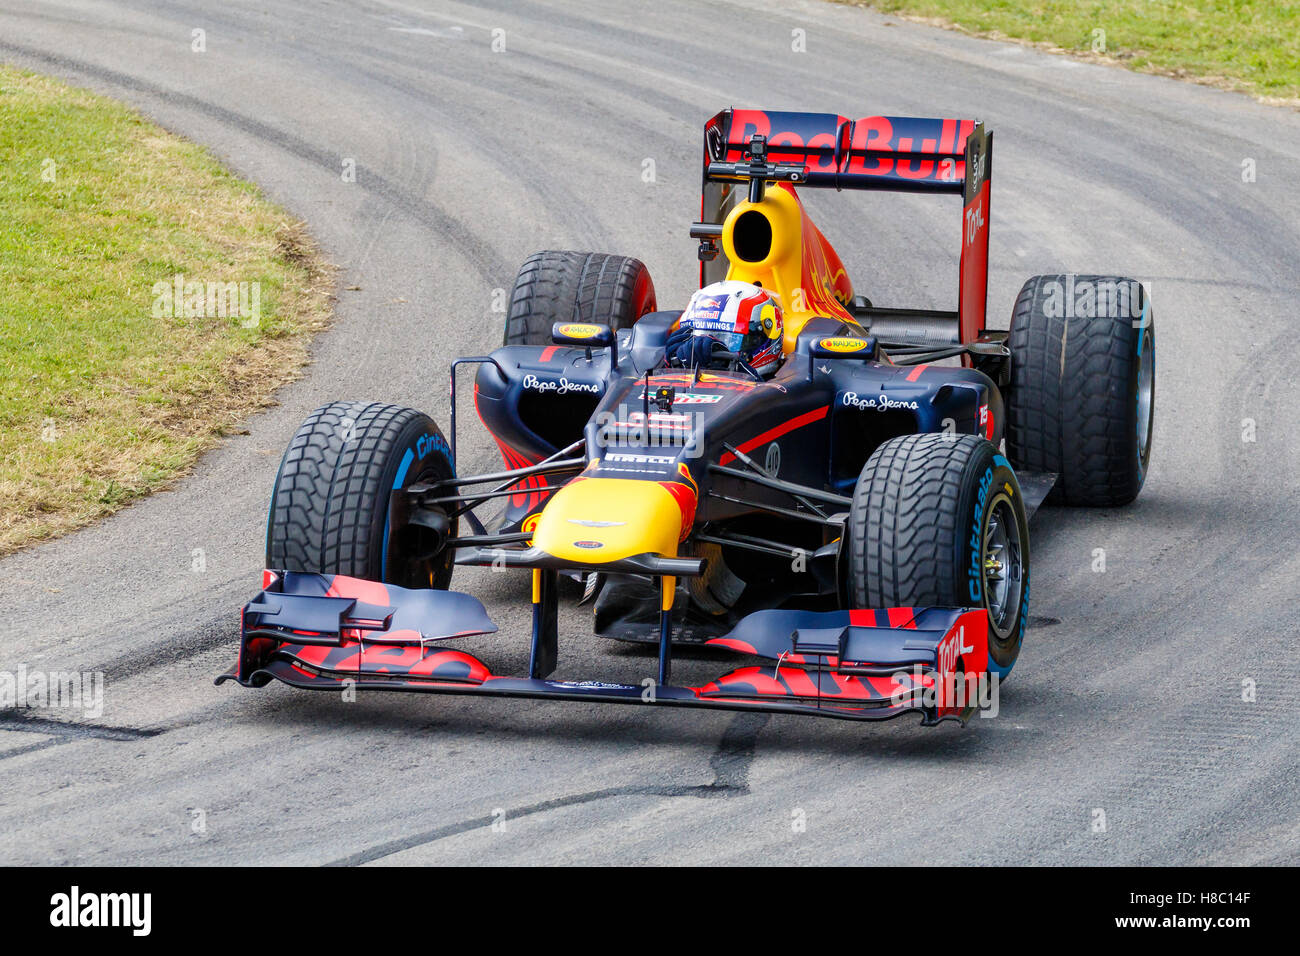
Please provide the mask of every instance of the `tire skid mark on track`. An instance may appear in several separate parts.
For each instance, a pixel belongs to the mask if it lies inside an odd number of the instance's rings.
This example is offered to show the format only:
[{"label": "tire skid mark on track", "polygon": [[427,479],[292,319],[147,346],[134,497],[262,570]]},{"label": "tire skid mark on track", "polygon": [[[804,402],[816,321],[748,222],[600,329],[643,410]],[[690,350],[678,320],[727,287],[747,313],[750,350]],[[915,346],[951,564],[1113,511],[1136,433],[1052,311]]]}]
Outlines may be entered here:
[{"label": "tire skid mark on track", "polygon": [[54,737],[49,739],[25,745],[6,751],[0,751],[0,761],[30,753],[56,747],[69,742],[69,738],[63,737]]},{"label": "tire skid mark on track", "polygon": [[171,637],[165,642],[122,655],[101,666],[84,669],[103,671],[108,679],[118,682],[136,677],[153,670],[191,660],[216,649],[229,647],[232,661],[238,646],[238,631],[230,615],[223,615],[182,636]]},{"label": "tire skid mark on track", "polygon": [[[584,805],[617,797],[640,796],[668,798],[674,797],[723,798],[746,796],[751,793],[748,781],[749,770],[755,755],[757,738],[770,719],[770,714],[738,714],[725,731],[710,761],[715,777],[711,783],[699,785],[626,785],[550,799],[505,812],[506,818],[513,820],[571,806]],[[489,815],[446,825],[408,837],[394,840],[325,864],[329,866],[355,866],[376,861],[416,847],[424,846],[460,834],[492,826],[495,816]]]},{"label": "tire skid mark on track", "polygon": [[33,715],[30,711],[17,709],[0,710],[0,730],[6,730],[53,735],[66,739],[93,739],[126,742],[154,737],[164,732],[166,728],[139,728],[84,722],[76,723]]},{"label": "tire skid mark on track", "polygon": [[[121,73],[68,57],[58,56],[17,44],[0,41],[0,51],[30,58],[67,72],[81,73],[130,91],[159,97],[170,102],[182,104],[231,127],[236,128],[336,175],[338,157],[273,127],[189,94],[168,90]],[[495,251],[483,243],[476,232],[420,195],[414,194],[359,163],[356,168],[356,185],[434,231],[447,236],[447,247],[460,250],[469,268],[474,269],[492,286],[514,270]]]},{"label": "tire skid mark on track", "polygon": [[[449,93],[447,101],[435,103],[415,97],[416,82],[404,83],[395,75],[366,65],[379,65],[388,70],[406,70],[416,75],[440,68],[439,63],[389,48],[354,42],[344,51],[334,47],[322,48],[295,40],[284,42],[281,48],[307,68],[318,67],[323,59],[385,91],[395,102],[399,97],[412,99],[412,110],[425,110],[429,124],[459,128],[462,133],[472,134],[481,155],[495,158],[495,166],[503,175],[511,172],[505,157],[509,156],[512,144],[508,138],[496,134],[491,124],[483,123],[477,111],[445,112],[458,109],[459,99]],[[530,187],[548,208],[563,212],[564,220],[575,235],[600,235],[602,243],[607,245],[617,240],[605,233],[603,223],[589,209],[580,192],[570,188],[561,177],[537,177],[530,182]],[[472,82],[454,71],[443,68],[438,75],[440,83],[461,85],[463,95],[471,95],[475,90]],[[206,16],[209,23],[222,23],[233,36],[247,27],[238,18]],[[512,56],[527,61],[536,60],[541,69],[552,69],[557,62],[513,51]],[[660,130],[645,129],[644,134],[664,137],[664,148],[676,144]],[[585,84],[600,82],[597,74],[582,72],[579,77]],[[644,89],[634,86],[628,96],[636,103]],[[688,111],[691,104],[683,101],[679,106]],[[437,152],[430,152],[436,166]],[[407,193],[418,194],[408,185]],[[508,268],[503,276],[512,274]]]}]

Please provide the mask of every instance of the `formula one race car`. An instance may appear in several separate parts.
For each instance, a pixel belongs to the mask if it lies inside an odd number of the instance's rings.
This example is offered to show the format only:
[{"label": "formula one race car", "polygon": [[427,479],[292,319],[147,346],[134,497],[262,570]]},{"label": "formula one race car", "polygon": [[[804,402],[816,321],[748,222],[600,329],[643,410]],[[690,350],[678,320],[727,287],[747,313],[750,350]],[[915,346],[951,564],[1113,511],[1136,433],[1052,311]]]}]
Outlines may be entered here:
[{"label": "formula one race car", "polygon": [[[271,499],[262,592],[243,608],[239,660],[225,678],[258,688],[274,678],[297,687],[382,689],[769,710],[868,720],[918,712],[926,724],[970,717],[972,681],[1005,679],[1023,646],[1029,609],[1029,516],[1044,498],[1063,505],[1118,506],[1137,496],[1147,471],[1153,418],[1154,330],[1150,303],[1140,282],[1112,276],[1049,275],[1030,278],[1016,300],[1010,332],[989,330],[985,322],[992,134],[978,121],[725,110],[708,121],[704,133],[702,219],[691,228],[701,259],[701,288],[682,311],[660,311],[646,267],[621,256],[548,251],[527,259],[513,287],[503,348],[451,362],[451,440],[422,412],[383,404],[336,402],[315,410],[288,444]],[[957,310],[882,309],[854,292],[840,259],[800,204],[804,187],[951,193],[963,200]],[[477,598],[448,590],[455,565],[484,565],[531,575],[532,623],[528,674],[504,677],[448,642],[497,630]],[[658,644],[657,673],[640,684],[555,680],[560,575],[580,579],[599,635]],[[461,476],[456,468],[457,369],[476,365],[473,404],[504,457],[503,471]],[[671,684],[673,649],[687,642],[749,658],[701,687]]]}]

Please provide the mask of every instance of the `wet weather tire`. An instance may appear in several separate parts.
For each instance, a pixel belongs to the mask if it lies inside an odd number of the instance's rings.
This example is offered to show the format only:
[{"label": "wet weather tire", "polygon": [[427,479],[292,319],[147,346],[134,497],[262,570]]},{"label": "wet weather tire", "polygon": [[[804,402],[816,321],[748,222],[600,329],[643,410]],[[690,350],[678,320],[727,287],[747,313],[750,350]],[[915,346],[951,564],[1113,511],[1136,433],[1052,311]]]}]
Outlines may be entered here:
[{"label": "wet weather tire", "polygon": [[847,530],[849,607],[873,609],[932,606],[985,608],[989,614],[989,667],[1001,677],[1009,673],[1018,655],[1027,622],[1029,585],[1029,543],[1027,521],[1019,486],[1010,465],[989,441],[973,435],[918,434],[891,439],[880,446],[866,463],[854,489]]},{"label": "wet weather tire", "polygon": [[511,295],[503,345],[550,345],[553,323],[564,321],[607,324],[616,329],[629,328],[641,316],[656,309],[655,291],[647,267],[638,259],[608,254],[550,250],[536,253],[528,258],[519,270]]},{"label": "wet weather tire", "polygon": [[1135,280],[1115,276],[1046,275],[1028,279],[1016,300],[1010,334],[1011,376],[1007,401],[1006,449],[1017,469],[1058,474],[1049,503],[1102,507],[1129,504],[1139,493],[1148,470],[1154,414],[1155,352],[1153,312],[1144,288]]},{"label": "wet weather tire", "polygon": [[[346,575],[409,587],[446,588],[450,582],[454,552],[444,547],[433,554],[436,535],[425,527],[388,528],[390,492],[421,481],[452,476],[448,444],[433,421],[416,410],[378,403],[334,402],[316,409],[298,429],[284,454],[276,480],[267,524],[266,561],[267,568]],[[447,533],[455,534],[454,520]]]}]

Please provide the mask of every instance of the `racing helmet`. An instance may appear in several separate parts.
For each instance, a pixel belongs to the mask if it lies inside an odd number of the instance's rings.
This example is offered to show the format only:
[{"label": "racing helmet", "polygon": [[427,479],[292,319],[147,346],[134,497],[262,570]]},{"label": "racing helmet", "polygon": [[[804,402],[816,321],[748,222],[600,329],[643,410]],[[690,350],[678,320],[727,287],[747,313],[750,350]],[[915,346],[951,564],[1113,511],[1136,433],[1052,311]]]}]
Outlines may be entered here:
[{"label": "racing helmet", "polygon": [[726,350],[735,353],[754,371],[765,377],[775,372],[782,358],[784,333],[782,309],[775,296],[760,286],[736,280],[729,280],[708,284],[693,294],[678,323],[679,331],[690,330],[692,338],[707,337],[719,340]]}]

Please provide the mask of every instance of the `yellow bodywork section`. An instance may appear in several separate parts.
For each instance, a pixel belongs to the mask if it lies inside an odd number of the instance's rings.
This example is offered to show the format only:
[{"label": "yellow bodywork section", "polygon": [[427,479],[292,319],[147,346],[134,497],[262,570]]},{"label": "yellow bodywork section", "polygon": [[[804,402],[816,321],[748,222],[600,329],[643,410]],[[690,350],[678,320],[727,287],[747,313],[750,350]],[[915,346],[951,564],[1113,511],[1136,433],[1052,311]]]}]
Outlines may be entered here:
[{"label": "yellow bodywork section", "polygon": [[[834,296],[835,283],[845,278],[838,258],[828,258],[822,238],[794,194],[782,188],[772,187],[767,190],[761,203],[739,202],[724,219],[721,239],[729,264],[727,279],[757,284],[776,294],[782,307],[784,327],[784,352],[792,352],[804,324],[814,316],[831,317],[857,325],[856,320]],[[748,212],[757,212],[767,219],[771,229],[771,243],[767,255],[762,260],[748,261],[740,256],[736,248],[735,231],[738,223]]]},{"label": "yellow bodywork section", "polygon": [[645,553],[669,557],[676,556],[683,515],[677,501],[667,489],[655,481],[611,478],[587,478],[571,482],[559,490],[541,512],[532,541],[534,546],[555,557],[580,564],[602,564]]}]

